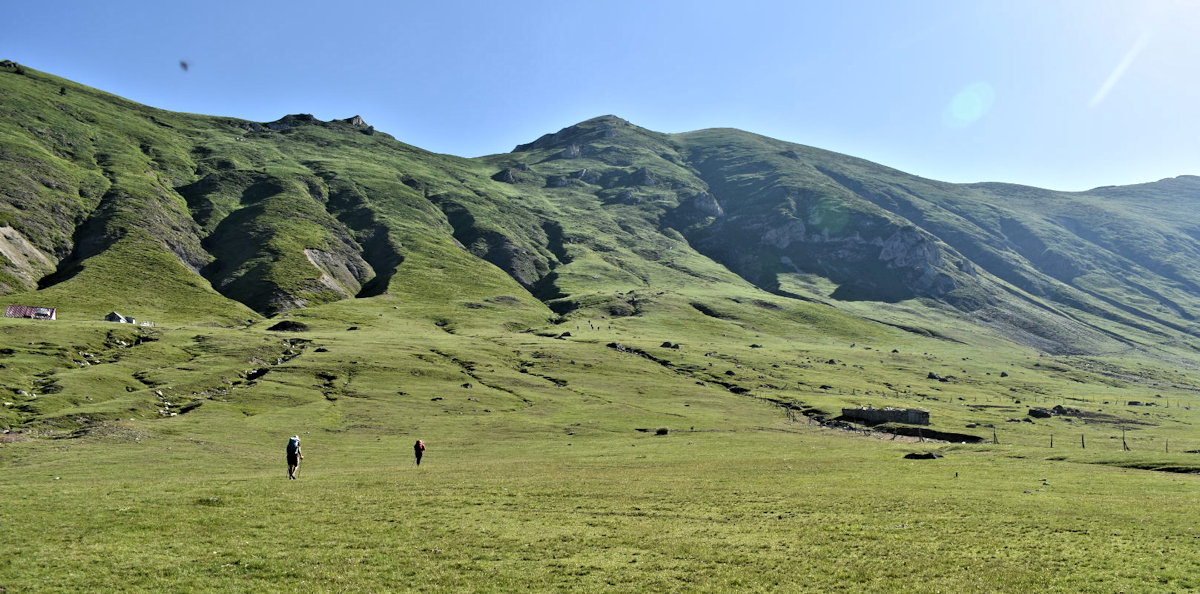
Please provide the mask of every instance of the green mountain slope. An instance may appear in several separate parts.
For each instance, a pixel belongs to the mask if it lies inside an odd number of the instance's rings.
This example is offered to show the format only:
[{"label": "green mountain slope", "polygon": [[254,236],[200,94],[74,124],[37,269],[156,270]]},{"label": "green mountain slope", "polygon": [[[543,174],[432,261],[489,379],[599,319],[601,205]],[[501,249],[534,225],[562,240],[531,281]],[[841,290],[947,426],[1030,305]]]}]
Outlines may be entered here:
[{"label": "green mountain slope", "polygon": [[301,114],[266,123],[166,112],[139,105],[8,62],[0,71],[0,169],[0,289],[21,299],[60,303],[65,315],[93,319],[112,309],[133,308],[145,319],[237,323],[340,300],[400,295],[435,305],[445,299],[441,290],[413,291],[430,268],[453,267],[441,288],[485,284],[525,304],[542,317],[598,312],[614,316],[636,315],[647,307],[625,293],[685,295],[699,286],[733,295],[754,286],[783,297],[813,302],[932,335],[949,319],[1052,352],[1117,352],[1129,348],[1193,348],[1200,297],[1200,230],[1187,216],[1200,195],[1196,177],[1072,194],[1001,184],[956,185],[926,180],[856,158],[721,128],[667,136],[609,116],[588,120],[502,154],[471,160],[429,153],[377,132],[359,118],[322,122]]}]

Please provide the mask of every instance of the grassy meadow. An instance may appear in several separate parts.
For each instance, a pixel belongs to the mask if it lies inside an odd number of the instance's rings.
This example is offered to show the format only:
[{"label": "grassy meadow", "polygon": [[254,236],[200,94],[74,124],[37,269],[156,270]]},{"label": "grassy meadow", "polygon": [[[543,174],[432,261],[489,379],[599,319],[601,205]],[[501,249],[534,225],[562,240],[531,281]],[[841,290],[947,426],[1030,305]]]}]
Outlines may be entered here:
[{"label": "grassy meadow", "polygon": [[[0,450],[0,523],[10,535],[0,547],[0,585],[10,591],[510,591],[514,590],[1071,592],[1177,592],[1200,588],[1194,511],[1200,500],[1195,376],[1162,360],[1055,358],[1011,347],[933,339],[859,321],[817,304],[719,299],[704,315],[686,300],[666,292],[643,304],[643,315],[617,319],[592,315],[550,325],[520,301],[466,297],[436,311],[387,296],[323,305],[290,315],[308,331],[273,332],[264,321],[245,327],[187,326],[133,327],[99,322],[0,320],[7,428]],[[961,444],[820,426],[813,418],[833,419],[843,406],[918,407],[931,411],[934,429],[986,437],[986,444]],[[287,480],[282,446],[299,432],[306,456],[297,481]],[[1029,407],[1058,403],[1093,415],[1024,420]],[[423,466],[415,467],[410,445],[420,437],[429,447]],[[913,452],[938,452],[940,460],[905,460]],[[728,318],[710,315],[719,304]]]},{"label": "grassy meadow", "polygon": [[[956,185],[927,180],[850,157],[728,129],[661,135],[608,115],[581,123],[504,154],[470,159],[428,153],[350,119],[322,122],[301,113],[269,123],[160,111],[9,62],[0,62],[0,287],[7,303],[57,307],[58,321],[0,320],[0,592],[760,591],[863,592],[1178,592],[1199,590],[1200,370],[1194,207],[1197,177],[1072,194],[997,184]],[[918,408],[930,412],[930,426],[849,423],[843,408]],[[287,480],[283,446],[300,433],[306,457],[298,481]],[[154,326],[99,322],[114,309]],[[413,464],[411,446],[419,438],[429,446],[423,466]]]}]

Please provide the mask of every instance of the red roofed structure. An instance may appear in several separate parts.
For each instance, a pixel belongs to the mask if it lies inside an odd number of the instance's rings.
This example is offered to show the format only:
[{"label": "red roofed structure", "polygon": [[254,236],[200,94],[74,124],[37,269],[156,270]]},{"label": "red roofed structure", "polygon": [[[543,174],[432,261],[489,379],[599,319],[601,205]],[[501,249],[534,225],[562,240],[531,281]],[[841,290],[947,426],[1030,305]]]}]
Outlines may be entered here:
[{"label": "red roofed structure", "polygon": [[39,307],[18,305],[9,305],[4,316],[11,318],[28,318],[33,319],[56,320],[56,308]]}]

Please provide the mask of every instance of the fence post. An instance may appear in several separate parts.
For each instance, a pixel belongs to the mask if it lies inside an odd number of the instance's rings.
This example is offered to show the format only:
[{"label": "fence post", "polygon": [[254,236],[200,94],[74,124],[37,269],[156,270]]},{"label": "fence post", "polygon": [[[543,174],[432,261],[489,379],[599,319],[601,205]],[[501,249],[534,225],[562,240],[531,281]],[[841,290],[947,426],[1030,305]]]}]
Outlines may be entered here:
[{"label": "fence post", "polygon": [[1054,445],[1054,438],[1052,433],[1050,436],[1050,448],[1053,449]]},{"label": "fence post", "polygon": [[1081,449],[1086,449],[1085,436],[1085,435],[1081,433]]}]

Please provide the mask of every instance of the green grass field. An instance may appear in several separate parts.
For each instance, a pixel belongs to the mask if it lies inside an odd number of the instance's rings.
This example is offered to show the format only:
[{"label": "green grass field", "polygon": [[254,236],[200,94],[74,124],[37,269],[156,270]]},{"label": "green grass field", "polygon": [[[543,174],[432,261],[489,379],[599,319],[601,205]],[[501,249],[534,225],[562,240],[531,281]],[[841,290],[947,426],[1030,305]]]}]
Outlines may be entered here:
[{"label": "green grass field", "polygon": [[[0,585],[10,591],[509,591],[514,590],[1071,592],[1177,592],[1200,588],[1194,510],[1200,502],[1195,376],[1160,363],[1047,357],[925,338],[879,326],[849,344],[832,330],[837,314],[816,309],[785,311],[727,302],[739,323],[698,314],[690,323],[666,294],[634,319],[580,318],[519,333],[503,329],[514,304],[415,312],[390,297],[329,304],[293,315],[311,329],[296,333],[208,326],[139,328],[96,322],[2,320],[6,424],[14,429],[0,446],[0,523],[10,535],[0,547]],[[794,401],[835,417],[842,405],[913,406],[931,411],[934,429],[975,434],[1000,443],[964,445],[825,428],[776,404]],[[762,331],[748,316],[811,315],[812,334],[781,337]],[[1032,407],[1062,403],[1096,414],[1091,420],[1058,418],[1009,423]],[[283,445],[295,432],[302,435],[306,457],[298,481],[287,481]],[[419,437],[429,446],[423,466],[414,466],[411,445]],[[906,453],[933,451],[944,458],[905,460]],[[928,371],[954,377],[948,383],[928,380]],[[1130,400],[1162,403],[1154,407],[1127,406]],[[737,395],[717,381],[750,389]]]}]

